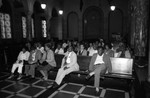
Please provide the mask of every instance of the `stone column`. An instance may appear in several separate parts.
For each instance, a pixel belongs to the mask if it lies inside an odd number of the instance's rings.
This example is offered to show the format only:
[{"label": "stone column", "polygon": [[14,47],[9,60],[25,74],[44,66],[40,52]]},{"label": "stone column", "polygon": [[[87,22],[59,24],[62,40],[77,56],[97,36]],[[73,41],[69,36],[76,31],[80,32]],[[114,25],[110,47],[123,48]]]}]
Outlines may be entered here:
[{"label": "stone column", "polygon": [[49,7],[47,3],[46,10],[46,25],[47,29],[46,27],[47,33],[47,39],[50,40],[51,36],[50,28],[51,24],[50,22],[51,16],[51,8],[50,5]]},{"label": "stone column", "polygon": [[[149,27],[149,54],[148,59],[149,57],[148,62],[149,60],[148,65],[148,81],[150,84],[150,25]],[[149,19],[149,21],[150,21],[150,20]],[[149,22],[149,24],[150,24],[150,23]]]},{"label": "stone column", "polygon": [[149,0],[130,0],[131,4],[130,8],[131,12],[130,15],[131,13],[131,45],[134,49],[135,56],[140,57],[145,57],[146,55],[146,48],[148,36],[147,37],[148,33],[148,12]]},{"label": "stone column", "polygon": [[[149,45],[148,50],[149,48],[148,52],[149,54],[148,59],[149,57],[148,62],[148,81],[150,84],[150,10],[149,11],[149,38],[148,36],[149,40],[148,44],[149,42]],[[150,4],[150,2],[148,3]],[[149,6],[150,9],[150,5]]]},{"label": "stone column", "polygon": [[[149,48],[148,52],[149,54],[148,59],[149,57],[148,62],[148,81],[150,84],[150,10],[149,11],[149,24],[148,22],[149,28],[149,34],[148,39],[149,37],[148,42],[149,40],[148,44],[149,42],[148,47],[149,45],[148,50]],[[148,8],[150,9],[150,1],[149,2],[149,7]]]},{"label": "stone column", "polygon": [[32,40],[32,20],[33,8],[35,0],[22,0],[25,10],[26,16],[27,20],[26,18],[27,22],[27,40],[30,41]]},{"label": "stone column", "polygon": [[62,40],[63,34],[63,15],[59,15],[58,18],[58,39],[61,40]]},{"label": "stone column", "polygon": [[50,21],[51,17],[49,16],[47,16],[46,19],[47,24],[46,25],[47,29],[46,27],[47,31],[47,38],[49,41],[51,37],[50,30],[50,24],[51,26]]},{"label": "stone column", "polygon": [[32,41],[32,12],[28,11],[27,14],[27,39],[28,41]]}]

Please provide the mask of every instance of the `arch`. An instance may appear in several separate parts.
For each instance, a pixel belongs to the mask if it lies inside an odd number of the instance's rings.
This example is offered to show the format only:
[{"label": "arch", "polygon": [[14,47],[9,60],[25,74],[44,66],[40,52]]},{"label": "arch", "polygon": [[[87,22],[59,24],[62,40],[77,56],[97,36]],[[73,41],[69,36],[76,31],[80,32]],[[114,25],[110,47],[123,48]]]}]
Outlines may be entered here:
[{"label": "arch", "polygon": [[14,0],[13,4],[15,8],[23,8],[24,6],[21,0]]},{"label": "arch", "polygon": [[77,13],[75,12],[70,12],[67,16],[67,38],[78,40],[79,32],[79,18]]},{"label": "arch", "polygon": [[58,17],[58,13],[55,7],[53,7],[52,10],[52,17]]},{"label": "arch", "polygon": [[91,6],[87,8],[86,8],[83,14],[83,39],[95,39],[99,37],[103,38],[104,20],[104,14],[101,8],[95,6]]},{"label": "arch", "polygon": [[123,11],[121,9],[117,8],[116,9],[115,11],[111,11],[109,12],[108,21],[109,19],[108,23],[109,39],[112,40],[110,39],[114,40],[118,37],[123,36]]},{"label": "arch", "polygon": [[44,11],[41,7],[41,3],[39,1],[35,1],[33,5],[33,12],[36,13],[44,13]]},{"label": "arch", "polygon": [[45,40],[46,37],[43,36],[42,25],[42,20],[46,20],[46,14],[44,10],[44,9],[41,8],[41,2],[39,1],[35,1],[33,5],[33,12],[32,19],[33,17],[32,22],[33,28],[32,26],[33,33],[31,34],[35,37],[32,39],[37,40]]}]

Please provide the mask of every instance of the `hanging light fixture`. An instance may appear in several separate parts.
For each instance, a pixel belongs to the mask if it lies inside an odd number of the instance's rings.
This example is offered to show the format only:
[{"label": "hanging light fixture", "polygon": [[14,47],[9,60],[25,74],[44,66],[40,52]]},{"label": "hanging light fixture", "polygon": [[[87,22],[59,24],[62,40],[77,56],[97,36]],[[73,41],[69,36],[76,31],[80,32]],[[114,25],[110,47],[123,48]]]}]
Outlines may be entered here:
[{"label": "hanging light fixture", "polygon": [[63,10],[59,10],[59,14],[62,15],[63,14]]},{"label": "hanging light fixture", "polygon": [[117,7],[113,5],[111,6],[110,7],[111,11],[114,11],[116,8]]},{"label": "hanging light fixture", "polygon": [[41,4],[41,8],[44,9],[46,8],[46,4]]}]

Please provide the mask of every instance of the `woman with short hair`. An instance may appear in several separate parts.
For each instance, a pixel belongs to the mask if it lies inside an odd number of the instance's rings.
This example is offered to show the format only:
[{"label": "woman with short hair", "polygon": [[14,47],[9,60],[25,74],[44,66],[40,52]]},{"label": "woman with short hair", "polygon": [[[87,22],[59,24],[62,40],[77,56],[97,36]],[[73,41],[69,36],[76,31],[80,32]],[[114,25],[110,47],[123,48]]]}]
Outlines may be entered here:
[{"label": "woman with short hair", "polygon": [[61,83],[64,77],[68,74],[74,71],[78,71],[79,70],[79,66],[77,62],[77,56],[75,52],[73,51],[73,47],[71,46],[69,46],[67,51],[63,59],[62,60],[61,68],[59,69],[54,83],[53,85],[53,89],[54,88],[58,87]]},{"label": "woman with short hair", "polygon": [[47,80],[48,78],[48,71],[54,67],[56,67],[56,61],[55,63],[54,53],[51,49],[51,44],[50,43],[46,43],[45,46],[45,51],[41,60],[40,59],[40,63],[38,69],[41,73],[43,76],[43,80]]}]

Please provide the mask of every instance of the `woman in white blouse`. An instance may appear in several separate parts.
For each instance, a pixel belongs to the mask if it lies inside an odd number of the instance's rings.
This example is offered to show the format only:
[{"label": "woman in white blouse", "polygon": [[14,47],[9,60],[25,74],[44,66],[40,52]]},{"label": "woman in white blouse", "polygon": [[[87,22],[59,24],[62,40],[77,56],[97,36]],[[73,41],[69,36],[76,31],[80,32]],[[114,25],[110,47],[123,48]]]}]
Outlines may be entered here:
[{"label": "woman in white blouse", "polygon": [[61,68],[59,69],[54,83],[53,85],[53,89],[54,88],[58,87],[61,83],[64,77],[68,74],[74,71],[78,71],[79,70],[79,66],[77,62],[77,56],[75,52],[73,51],[73,47],[71,46],[69,46],[67,51],[63,59],[62,60]]}]

